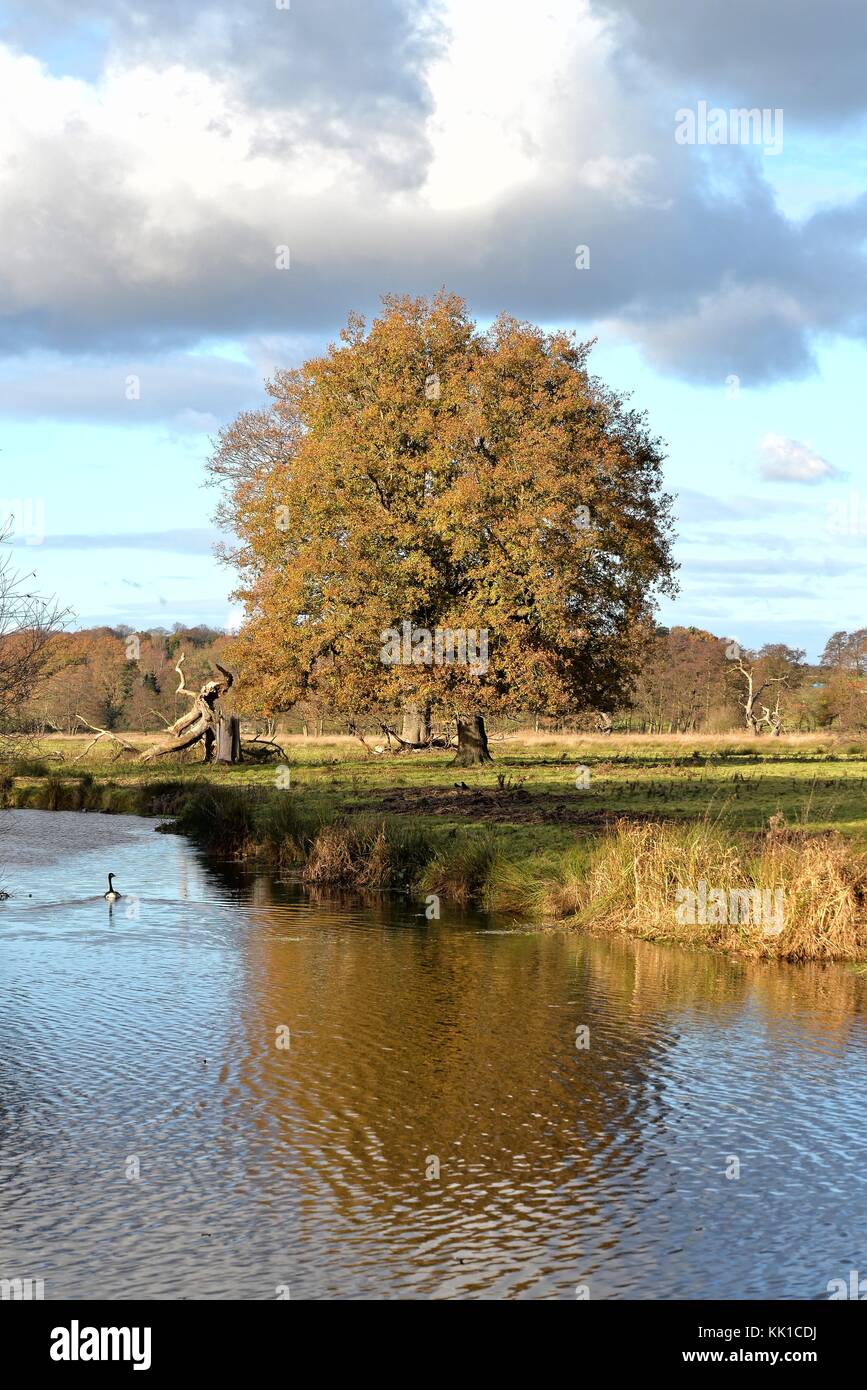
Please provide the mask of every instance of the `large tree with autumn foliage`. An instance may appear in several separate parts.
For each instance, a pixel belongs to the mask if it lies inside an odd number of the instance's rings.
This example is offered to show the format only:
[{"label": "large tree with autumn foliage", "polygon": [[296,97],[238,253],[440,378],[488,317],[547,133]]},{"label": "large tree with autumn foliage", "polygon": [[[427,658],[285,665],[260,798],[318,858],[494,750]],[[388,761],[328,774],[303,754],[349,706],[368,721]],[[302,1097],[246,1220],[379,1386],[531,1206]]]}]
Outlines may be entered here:
[{"label": "large tree with autumn foliage", "polygon": [[[262,713],[311,697],[355,724],[375,707],[419,711],[422,731],[430,710],[458,721],[461,760],[485,757],[484,714],[517,709],[551,715],[617,707],[633,679],[657,591],[672,590],[669,499],[662,489],[660,448],[642,417],[587,371],[590,345],[501,315],[486,333],[476,329],[461,298],[442,292],[432,300],[390,297],[370,327],[355,315],[327,354],[275,375],[268,408],[243,414],[220,435],[209,469],[224,490],[219,515],[239,540],[229,556],[238,569],[246,617],[235,652],[247,690],[256,689]],[[487,630],[488,654],[484,671],[459,661],[425,664],[423,643],[407,665],[382,660],[384,633],[405,623],[414,631]]]}]

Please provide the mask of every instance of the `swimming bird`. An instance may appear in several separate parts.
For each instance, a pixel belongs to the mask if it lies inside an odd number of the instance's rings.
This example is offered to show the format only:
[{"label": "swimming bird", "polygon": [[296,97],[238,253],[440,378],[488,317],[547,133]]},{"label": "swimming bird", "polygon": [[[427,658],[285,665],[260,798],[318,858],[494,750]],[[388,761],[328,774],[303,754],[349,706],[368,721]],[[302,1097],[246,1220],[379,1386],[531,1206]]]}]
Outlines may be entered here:
[{"label": "swimming bird", "polygon": [[116,876],[112,873],[108,873],[109,890],[104,895],[104,897],[108,902],[112,903],[120,899],[122,895],[118,891],[113,888],[113,884],[112,880]]}]

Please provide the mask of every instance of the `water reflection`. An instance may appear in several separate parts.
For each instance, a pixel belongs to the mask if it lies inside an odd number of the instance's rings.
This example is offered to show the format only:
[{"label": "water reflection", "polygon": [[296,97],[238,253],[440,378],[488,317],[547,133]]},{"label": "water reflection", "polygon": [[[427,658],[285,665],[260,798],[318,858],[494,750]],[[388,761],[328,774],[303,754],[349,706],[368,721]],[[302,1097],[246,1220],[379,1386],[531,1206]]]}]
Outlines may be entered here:
[{"label": "water reflection", "polygon": [[[572,1297],[587,1284],[592,1297],[820,1297],[828,1281],[864,1264],[865,1194],[857,1101],[867,1070],[863,979],[845,970],[750,964],[641,943],[513,932],[468,913],[431,924],[401,900],[320,894],[314,900],[266,876],[208,867],[179,837],[155,835],[151,822],[31,812],[7,813],[3,847],[14,897],[0,909],[3,1062],[0,1074],[0,1272],[44,1276],[47,1296],[272,1298],[287,1283],[294,1297]],[[107,913],[98,871],[109,853],[123,889],[138,899],[138,917]],[[589,1048],[575,1047],[578,1028],[589,1029]]]}]

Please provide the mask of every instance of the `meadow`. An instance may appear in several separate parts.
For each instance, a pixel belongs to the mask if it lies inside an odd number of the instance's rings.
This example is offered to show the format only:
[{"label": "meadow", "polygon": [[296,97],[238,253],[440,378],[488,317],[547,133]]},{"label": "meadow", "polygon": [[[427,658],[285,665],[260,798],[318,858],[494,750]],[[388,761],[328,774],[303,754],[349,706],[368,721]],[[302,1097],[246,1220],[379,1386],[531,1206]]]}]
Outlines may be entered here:
[{"label": "meadow", "polygon": [[[705,945],[746,955],[791,959],[867,959],[867,743],[853,739],[803,735],[750,739],[739,736],[557,735],[522,731],[492,737],[493,762],[478,769],[454,768],[447,752],[372,753],[349,736],[281,737],[285,763],[227,766],[192,760],[139,764],[131,753],[85,752],[89,739],[54,735],[41,740],[0,772],[0,793],[6,806],[166,815],[213,854],[275,864],[313,884],[396,890],[476,906],[539,925],[590,929]],[[744,920],[678,921],[675,911],[677,892],[701,882],[732,892],[783,890],[787,904],[784,930],[775,936]],[[132,734],[124,740],[144,750],[153,736]]]}]

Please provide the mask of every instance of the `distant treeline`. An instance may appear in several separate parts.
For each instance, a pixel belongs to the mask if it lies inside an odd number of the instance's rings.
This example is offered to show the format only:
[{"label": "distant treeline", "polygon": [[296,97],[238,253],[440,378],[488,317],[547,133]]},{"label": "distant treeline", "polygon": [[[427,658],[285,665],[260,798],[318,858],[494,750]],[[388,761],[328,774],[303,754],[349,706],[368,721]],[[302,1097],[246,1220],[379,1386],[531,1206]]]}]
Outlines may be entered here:
[{"label": "distant treeline", "polygon": [[199,685],[214,674],[213,661],[226,651],[230,640],[225,633],[203,626],[188,628],[177,625],[169,632],[159,629],[136,632],[126,627],[102,627],[53,634],[46,645],[42,674],[31,696],[18,715],[19,728],[39,733],[81,731],[79,717],[109,730],[162,730],[189,707],[189,698],[175,695],[179,682],[174,667],[182,651],[186,657],[184,669],[188,686]]},{"label": "distant treeline", "polygon": [[[768,694],[759,697],[770,705],[779,696],[783,732],[867,729],[867,629],[832,634],[818,664],[806,663],[804,652],[781,644],[767,644],[755,653],[739,648],[730,640],[694,627],[657,628],[649,639],[641,673],[631,697],[609,715],[614,730],[653,733],[716,733],[745,727],[743,698],[748,671],[753,673],[754,689],[767,682]],[[232,662],[232,637],[203,625],[189,628],[175,624],[171,631],[104,627],[54,634],[48,642],[42,674],[30,699],[15,714],[13,724],[22,731],[71,733],[80,728],[79,717],[105,729],[160,731],[187,709],[190,700],[175,694],[178,682],[174,667],[181,652],[185,653],[185,677],[189,688],[212,676],[215,660]],[[346,732],[344,723],[310,701],[280,711],[245,707],[242,670],[237,705],[243,716],[265,720],[286,732],[329,733]],[[508,719],[500,718],[497,726],[566,730],[601,727],[596,711],[577,713],[573,719],[547,720],[542,713],[516,709]],[[382,711],[381,723],[393,723],[395,711]]]},{"label": "distant treeline", "polygon": [[640,676],[629,704],[615,715],[616,729],[643,732],[723,732],[748,726],[744,706],[750,673],[753,693],[760,692],[752,713],[760,717],[765,706],[773,714],[778,695],[783,732],[867,728],[867,682],[861,676],[867,669],[867,629],[835,633],[828,642],[817,665],[806,663],[804,651],[773,642],[752,653],[730,640],[693,627],[658,628],[649,645]]}]

